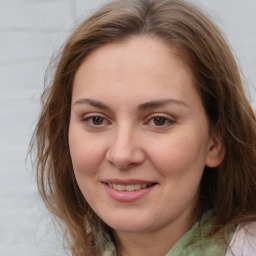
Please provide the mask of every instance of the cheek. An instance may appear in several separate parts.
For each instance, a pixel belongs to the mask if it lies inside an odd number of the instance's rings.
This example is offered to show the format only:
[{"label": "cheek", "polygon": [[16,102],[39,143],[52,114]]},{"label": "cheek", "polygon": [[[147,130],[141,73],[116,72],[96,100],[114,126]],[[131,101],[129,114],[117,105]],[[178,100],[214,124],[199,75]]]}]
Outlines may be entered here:
[{"label": "cheek", "polygon": [[102,163],[102,158],[104,154],[104,150],[102,150],[102,146],[90,137],[86,136],[82,133],[82,136],[75,132],[76,133],[70,133],[69,140],[70,151],[74,172],[78,185],[81,191],[87,202],[91,205],[93,205],[94,200],[97,193],[95,183],[98,179],[99,167]]},{"label": "cheek", "polygon": [[206,151],[206,146],[204,142],[196,139],[196,136],[189,136],[183,135],[181,136],[174,136],[174,138],[168,138],[163,141],[159,141],[158,143],[153,143],[150,152],[154,163],[157,167],[157,169],[165,175],[176,175],[180,177],[184,175],[189,175],[196,172],[200,174],[203,170],[205,165]]},{"label": "cheek", "polygon": [[89,175],[94,175],[97,170],[97,166],[101,163],[102,158],[104,154],[104,149],[103,151],[102,145],[100,145],[95,141],[86,136],[80,136],[79,133],[71,130],[69,133],[69,142],[70,152],[74,170],[76,176],[82,175],[91,176]]}]

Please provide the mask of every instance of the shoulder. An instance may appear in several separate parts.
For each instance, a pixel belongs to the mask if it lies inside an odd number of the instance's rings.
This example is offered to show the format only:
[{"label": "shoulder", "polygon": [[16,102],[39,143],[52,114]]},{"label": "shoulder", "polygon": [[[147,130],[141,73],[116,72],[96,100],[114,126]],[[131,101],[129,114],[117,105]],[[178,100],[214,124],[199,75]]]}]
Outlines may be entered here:
[{"label": "shoulder", "polygon": [[256,222],[252,222],[244,226],[238,226],[238,227],[235,232],[230,243],[230,247],[228,248],[226,256],[256,256]]}]

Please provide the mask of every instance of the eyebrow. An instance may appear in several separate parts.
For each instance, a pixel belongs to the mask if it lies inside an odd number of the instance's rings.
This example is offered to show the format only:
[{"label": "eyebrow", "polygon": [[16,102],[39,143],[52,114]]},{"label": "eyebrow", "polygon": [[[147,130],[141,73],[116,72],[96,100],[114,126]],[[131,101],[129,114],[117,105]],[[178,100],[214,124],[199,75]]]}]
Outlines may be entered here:
[{"label": "eyebrow", "polygon": [[73,105],[80,104],[88,104],[97,108],[105,110],[110,110],[110,107],[109,107],[105,104],[99,101],[91,99],[83,98],[85,99],[80,99],[76,101]]},{"label": "eyebrow", "polygon": [[[171,99],[162,99],[164,100],[159,100],[147,102],[139,105],[138,108],[139,111],[144,111],[146,110],[158,108],[168,104],[174,104],[179,105],[184,107],[188,107],[188,105],[184,102],[179,100]],[[80,104],[88,104],[97,108],[105,110],[111,110],[111,108],[105,104],[103,102],[91,99],[85,98],[84,98],[76,101],[73,105]]]},{"label": "eyebrow", "polygon": [[159,100],[147,102],[139,105],[138,109],[141,111],[145,110],[152,109],[156,108],[161,107],[168,104],[176,104],[184,107],[188,107],[188,105],[184,102],[179,100],[171,99],[166,99],[162,100]]}]

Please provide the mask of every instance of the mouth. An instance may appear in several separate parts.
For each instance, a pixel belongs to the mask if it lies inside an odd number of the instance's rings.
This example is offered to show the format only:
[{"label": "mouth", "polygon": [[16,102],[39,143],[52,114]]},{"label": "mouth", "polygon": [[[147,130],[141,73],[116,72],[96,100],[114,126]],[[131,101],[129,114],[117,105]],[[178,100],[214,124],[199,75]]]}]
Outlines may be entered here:
[{"label": "mouth", "polygon": [[158,183],[157,183],[150,181],[141,180],[133,179],[127,180],[111,179],[107,179],[109,180],[104,180],[102,183],[105,187],[107,194],[113,199],[120,202],[130,202],[135,201],[141,198],[143,198],[157,187]]},{"label": "mouth", "polygon": [[107,193],[110,197],[116,201],[121,202],[131,202],[141,199],[139,198],[144,198],[147,194],[151,194],[155,189],[153,189],[157,187],[158,183],[134,180],[127,181],[113,180],[103,181],[102,183],[105,187]]},{"label": "mouth", "polygon": [[152,183],[144,184],[146,183],[140,184],[139,183],[133,184],[123,184],[109,183],[105,183],[107,186],[115,190],[120,191],[126,191],[131,192],[139,190],[144,189],[151,187],[157,183]]}]

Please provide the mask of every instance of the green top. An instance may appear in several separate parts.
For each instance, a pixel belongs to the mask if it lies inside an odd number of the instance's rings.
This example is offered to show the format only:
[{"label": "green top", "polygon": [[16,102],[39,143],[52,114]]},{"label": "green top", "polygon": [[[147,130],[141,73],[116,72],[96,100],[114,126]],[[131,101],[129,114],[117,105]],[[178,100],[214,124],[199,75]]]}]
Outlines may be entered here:
[{"label": "green top", "polygon": [[[196,222],[181,238],[171,249],[165,256],[225,256],[227,248],[226,244],[230,243],[233,233],[234,232],[229,232],[229,235],[226,236],[226,243],[221,236],[216,236],[212,238],[205,238],[212,226],[212,212],[208,210],[203,216],[200,221]],[[99,242],[103,249],[104,247],[102,256],[117,256],[115,247],[113,243],[109,241],[108,242],[101,237]]]}]

